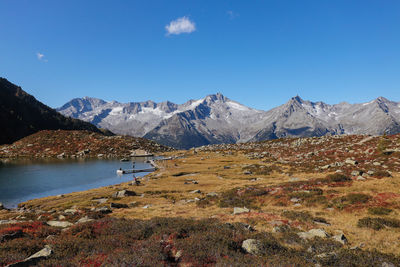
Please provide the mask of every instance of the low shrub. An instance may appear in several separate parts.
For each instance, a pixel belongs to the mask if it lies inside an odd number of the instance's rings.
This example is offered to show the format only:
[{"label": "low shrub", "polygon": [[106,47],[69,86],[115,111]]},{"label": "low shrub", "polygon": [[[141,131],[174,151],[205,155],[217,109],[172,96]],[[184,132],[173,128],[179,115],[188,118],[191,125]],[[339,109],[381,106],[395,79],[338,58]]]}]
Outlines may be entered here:
[{"label": "low shrub", "polygon": [[387,171],[383,170],[379,170],[375,172],[374,172],[373,176],[378,178],[391,177],[393,176]]},{"label": "low shrub", "polygon": [[394,219],[382,218],[378,218],[364,217],[366,218],[359,219],[359,220],[357,224],[358,227],[362,227],[371,228],[375,230],[380,230],[386,227],[399,228],[400,228],[400,220]]},{"label": "low shrub", "polygon": [[367,203],[372,197],[368,195],[360,193],[351,193],[341,197],[333,199],[333,204],[337,207],[335,208],[341,209],[345,208],[350,205],[363,204]]},{"label": "low shrub", "polygon": [[350,180],[352,179],[347,176],[343,174],[339,173],[333,173],[335,174],[330,174],[326,176],[326,180],[328,180],[330,182],[341,182],[352,181]]},{"label": "low shrub", "polygon": [[253,173],[253,174],[260,175],[269,175],[273,170],[273,168],[269,166],[261,165],[257,164],[253,164],[242,168],[243,171],[249,171]]},{"label": "low shrub", "polygon": [[240,207],[257,208],[256,201],[258,197],[268,194],[268,193],[265,189],[254,187],[248,187],[250,188],[240,189],[235,188],[224,192],[218,197],[218,207]]},{"label": "low shrub", "polygon": [[393,210],[388,208],[382,207],[372,207],[368,209],[368,213],[374,215],[387,215],[391,213],[392,211]]}]

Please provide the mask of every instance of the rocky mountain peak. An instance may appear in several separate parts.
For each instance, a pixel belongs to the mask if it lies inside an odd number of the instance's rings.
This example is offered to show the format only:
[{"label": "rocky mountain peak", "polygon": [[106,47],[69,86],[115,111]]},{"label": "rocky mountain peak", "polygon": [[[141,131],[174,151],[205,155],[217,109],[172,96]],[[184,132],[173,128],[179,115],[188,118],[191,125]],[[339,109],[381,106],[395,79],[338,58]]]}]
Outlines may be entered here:
[{"label": "rocky mountain peak", "polygon": [[217,101],[221,102],[225,102],[229,100],[229,99],[220,93],[216,93],[218,94],[213,94],[206,96],[205,101],[206,99],[206,102],[210,103],[219,102]]}]

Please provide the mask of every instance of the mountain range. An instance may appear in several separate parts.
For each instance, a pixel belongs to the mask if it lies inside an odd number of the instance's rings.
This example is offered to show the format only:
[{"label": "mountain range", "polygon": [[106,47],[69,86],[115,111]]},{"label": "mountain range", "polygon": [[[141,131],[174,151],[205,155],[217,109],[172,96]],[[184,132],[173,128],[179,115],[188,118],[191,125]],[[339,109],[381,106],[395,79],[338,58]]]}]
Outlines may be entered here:
[{"label": "mountain range", "polygon": [[400,133],[400,103],[381,97],[367,103],[351,104],[344,102],[332,105],[321,102],[313,102],[304,100],[297,96],[290,99],[287,103],[267,111],[250,108],[217,93],[198,100],[191,100],[183,104],[176,104],[169,101],[158,103],[152,101],[140,102],[121,103],[114,101],[109,102],[99,99],[87,97],[73,99],[56,110],[66,116],[83,120],[116,133],[148,138],[168,146],[186,149],[192,147],[210,144],[231,143],[266,140],[290,136],[297,137],[321,136],[329,134],[368,134],[375,135]]},{"label": "mountain range", "polygon": [[67,130],[86,130],[94,132],[111,134],[113,134],[107,131],[102,131],[92,124],[78,119],[68,118],[59,113],[55,110],[38,101],[31,95],[27,93],[20,87],[3,78],[0,78],[0,124],[2,127],[0,138],[0,144],[8,144],[41,130],[56,130],[60,129]]}]

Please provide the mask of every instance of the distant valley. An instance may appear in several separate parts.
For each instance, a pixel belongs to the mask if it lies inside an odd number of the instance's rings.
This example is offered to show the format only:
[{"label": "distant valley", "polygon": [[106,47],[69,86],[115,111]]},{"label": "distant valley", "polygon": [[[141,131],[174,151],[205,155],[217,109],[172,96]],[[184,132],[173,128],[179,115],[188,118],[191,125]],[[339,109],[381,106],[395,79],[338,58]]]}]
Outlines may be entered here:
[{"label": "distant valley", "polygon": [[258,110],[245,106],[218,93],[214,95],[210,95],[198,100],[191,100],[183,104],[176,104],[169,101],[158,103],[152,101],[140,102],[121,103],[114,101],[107,102],[100,99],[87,97],[74,99],[57,109],[63,115],[89,122],[99,127],[108,129],[115,133],[142,137],[151,139],[165,145],[183,149],[210,144],[235,143],[266,140],[290,136],[295,137],[304,137],[343,134],[368,134],[375,135],[400,133],[400,103],[381,97],[366,103],[352,104],[344,102],[334,105],[330,105],[323,102],[312,102],[304,100],[297,96],[290,99],[287,103],[267,111]]}]

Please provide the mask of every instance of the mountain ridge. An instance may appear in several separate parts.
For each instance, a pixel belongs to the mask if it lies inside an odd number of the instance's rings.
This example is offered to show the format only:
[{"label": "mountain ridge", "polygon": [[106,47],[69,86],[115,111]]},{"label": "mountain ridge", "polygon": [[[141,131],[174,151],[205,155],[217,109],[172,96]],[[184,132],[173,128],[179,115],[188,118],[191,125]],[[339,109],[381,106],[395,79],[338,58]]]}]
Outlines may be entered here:
[{"label": "mountain ridge", "polygon": [[[157,103],[152,101],[120,103],[115,101],[106,102],[100,99],[84,97],[81,101],[86,103],[90,102],[90,107],[73,104],[72,100],[56,110],[65,115],[91,122],[98,126],[105,128],[117,133],[143,137],[177,148],[187,148],[210,144],[247,142],[248,141],[258,141],[290,136],[299,137],[322,136],[328,134],[367,134],[378,135],[386,133],[391,134],[400,132],[400,103],[389,100],[383,97],[379,97],[369,102],[351,104],[343,101],[337,104],[328,104],[321,101],[315,102],[304,100],[298,95],[289,99],[286,103],[266,111],[254,109],[241,104],[217,92],[197,100],[190,100],[182,104],[177,104],[167,101]],[[86,107],[87,111],[79,111],[81,107]]]}]

